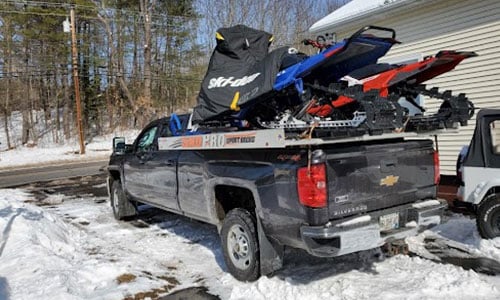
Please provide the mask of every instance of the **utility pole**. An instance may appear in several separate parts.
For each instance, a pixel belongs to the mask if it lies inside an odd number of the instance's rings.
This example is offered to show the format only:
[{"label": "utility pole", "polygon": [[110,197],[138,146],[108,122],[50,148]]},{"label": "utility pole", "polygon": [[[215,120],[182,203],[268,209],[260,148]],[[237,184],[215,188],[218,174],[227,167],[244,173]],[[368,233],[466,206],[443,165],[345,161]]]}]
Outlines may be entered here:
[{"label": "utility pole", "polygon": [[80,95],[79,87],[78,66],[78,59],[76,34],[75,19],[75,13],[74,8],[71,8],[70,13],[71,30],[72,42],[72,60],[73,78],[75,90],[75,96],[77,115],[77,125],[79,136],[80,150],[80,154],[85,154],[84,134],[82,120],[82,113]]}]

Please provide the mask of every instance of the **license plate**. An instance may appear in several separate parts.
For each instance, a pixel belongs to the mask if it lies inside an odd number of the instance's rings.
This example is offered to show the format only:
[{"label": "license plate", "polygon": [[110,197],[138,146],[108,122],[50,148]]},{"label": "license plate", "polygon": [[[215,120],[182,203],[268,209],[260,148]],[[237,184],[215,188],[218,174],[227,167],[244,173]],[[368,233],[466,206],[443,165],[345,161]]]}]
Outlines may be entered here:
[{"label": "license plate", "polygon": [[399,228],[399,214],[397,213],[393,213],[385,215],[379,217],[379,224],[381,231],[388,231],[390,230]]}]

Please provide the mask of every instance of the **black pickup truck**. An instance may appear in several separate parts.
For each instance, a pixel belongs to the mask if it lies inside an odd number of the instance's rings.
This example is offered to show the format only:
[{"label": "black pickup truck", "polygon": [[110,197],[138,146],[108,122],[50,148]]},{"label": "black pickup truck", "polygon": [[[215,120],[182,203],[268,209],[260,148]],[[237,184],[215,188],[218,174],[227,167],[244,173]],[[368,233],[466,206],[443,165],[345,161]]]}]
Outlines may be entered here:
[{"label": "black pickup truck", "polygon": [[[391,134],[372,139],[354,138],[330,142],[317,140],[283,143],[283,147],[262,147],[235,149],[224,149],[224,136],[217,137],[214,141],[222,141],[222,148],[191,149],[192,141],[210,140],[203,136],[173,137],[170,118],[163,118],[148,124],[131,145],[125,145],[123,138],[115,138],[113,152],[110,158],[108,184],[111,204],[115,218],[120,220],[135,215],[139,203],[148,204],[175,213],[216,225],[220,232],[225,262],[230,273],[239,280],[250,281],[281,268],[284,246],[300,248],[315,256],[330,257],[379,247],[388,242],[416,234],[423,229],[441,222],[442,213],[446,206],[445,202],[436,199],[437,184],[439,180],[439,160],[430,137],[406,139],[404,134]],[[177,148],[162,148],[162,140],[187,138],[176,142]],[[238,138],[239,142],[253,140],[250,134]]]}]

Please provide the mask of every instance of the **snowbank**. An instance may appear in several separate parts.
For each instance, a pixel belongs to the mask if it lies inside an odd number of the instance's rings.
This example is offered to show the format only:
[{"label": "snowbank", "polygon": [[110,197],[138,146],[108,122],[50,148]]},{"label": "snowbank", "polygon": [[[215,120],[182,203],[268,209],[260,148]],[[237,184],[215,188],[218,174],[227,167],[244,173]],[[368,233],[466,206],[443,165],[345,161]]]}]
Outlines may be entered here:
[{"label": "snowbank", "polygon": [[98,264],[89,259],[87,254],[83,252],[80,240],[84,237],[83,233],[68,225],[64,221],[39,207],[23,202],[31,199],[29,195],[19,190],[0,190],[0,299],[81,299],[96,298],[99,294],[99,290],[109,285],[116,286],[115,279],[122,270],[110,268],[104,264]]},{"label": "snowbank", "polygon": [[[342,268],[335,270],[339,266],[331,265],[329,269],[323,269],[320,274],[311,269],[300,276],[285,277],[284,280],[275,277],[271,278],[263,277],[253,284],[237,286],[232,290],[230,299],[331,299],[486,299],[495,299],[499,294],[497,289],[474,272],[470,271],[464,271],[459,268],[449,265],[437,265],[430,261],[416,257],[397,256],[384,261],[375,263],[371,268],[342,272]],[[312,277],[318,279],[311,281],[305,279]]]},{"label": "snowbank", "polygon": [[[76,247],[73,237],[74,233],[63,223],[44,211],[40,208],[19,201],[26,200],[27,196],[21,192],[17,191],[6,196],[0,196],[0,230],[3,234],[0,241],[0,276],[7,279],[3,294],[10,294],[14,298],[19,297],[18,291],[24,291],[23,295],[31,294],[35,299],[60,286],[68,286],[68,290],[77,283],[72,276],[74,267],[71,263],[75,256]],[[58,296],[62,299],[72,299],[71,294],[64,293]],[[33,274],[37,274],[36,281],[33,281]]]}]

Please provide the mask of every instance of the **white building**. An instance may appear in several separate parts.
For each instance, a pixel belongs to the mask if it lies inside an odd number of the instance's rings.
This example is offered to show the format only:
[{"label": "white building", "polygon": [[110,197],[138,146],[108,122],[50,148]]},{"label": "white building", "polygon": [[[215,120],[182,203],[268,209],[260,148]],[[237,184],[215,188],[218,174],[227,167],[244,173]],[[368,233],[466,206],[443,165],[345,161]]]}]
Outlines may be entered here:
[{"label": "white building", "polygon": [[[475,51],[479,56],[465,60],[453,70],[425,83],[429,86],[439,86],[441,91],[451,89],[456,94],[464,92],[477,108],[500,108],[500,1],[494,0],[353,0],[317,22],[309,30],[314,34],[334,33],[338,40],[349,36],[363,26],[376,25],[396,29],[397,38],[402,44],[394,46],[384,58],[391,62],[400,62],[422,58],[428,55],[433,55],[442,50]],[[461,146],[469,143],[476,120],[472,119],[467,127],[462,127],[458,134],[443,135],[438,138],[441,163],[441,174],[454,175],[456,159]],[[437,101],[427,100],[425,107],[430,111],[437,109]]]}]

